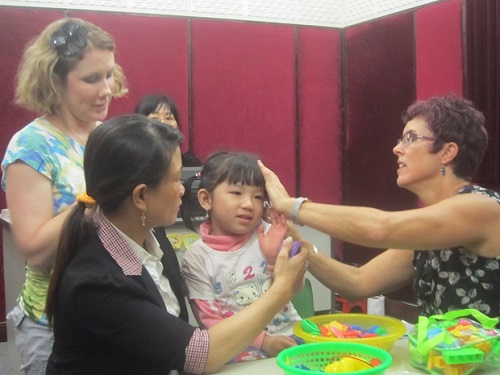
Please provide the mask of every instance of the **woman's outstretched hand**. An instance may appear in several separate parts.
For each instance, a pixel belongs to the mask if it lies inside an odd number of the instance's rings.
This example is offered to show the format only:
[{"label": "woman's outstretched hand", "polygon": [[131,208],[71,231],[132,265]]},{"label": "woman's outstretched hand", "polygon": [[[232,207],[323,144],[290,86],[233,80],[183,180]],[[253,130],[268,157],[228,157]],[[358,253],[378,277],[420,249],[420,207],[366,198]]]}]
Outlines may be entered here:
[{"label": "woman's outstretched hand", "polygon": [[268,195],[272,208],[279,213],[289,216],[294,201],[288,194],[285,188],[280,181],[278,177],[274,172],[269,169],[259,160],[258,163],[265,180],[266,191]]}]

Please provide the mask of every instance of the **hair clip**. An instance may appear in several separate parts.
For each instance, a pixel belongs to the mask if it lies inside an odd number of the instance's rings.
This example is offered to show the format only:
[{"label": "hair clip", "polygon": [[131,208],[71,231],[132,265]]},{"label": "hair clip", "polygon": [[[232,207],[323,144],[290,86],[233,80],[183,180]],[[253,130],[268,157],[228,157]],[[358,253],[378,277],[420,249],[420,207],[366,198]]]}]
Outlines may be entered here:
[{"label": "hair clip", "polygon": [[196,179],[201,179],[201,172],[197,172],[195,175]]},{"label": "hair clip", "polygon": [[87,37],[88,33],[86,29],[73,21],[69,21],[61,26],[61,28],[54,33],[51,38],[51,42],[60,57],[69,58],[78,55],[82,55],[83,51],[87,44]]},{"label": "hair clip", "polygon": [[82,203],[85,204],[86,208],[92,208],[96,203],[96,201],[84,191],[76,196],[76,200],[78,203]]}]

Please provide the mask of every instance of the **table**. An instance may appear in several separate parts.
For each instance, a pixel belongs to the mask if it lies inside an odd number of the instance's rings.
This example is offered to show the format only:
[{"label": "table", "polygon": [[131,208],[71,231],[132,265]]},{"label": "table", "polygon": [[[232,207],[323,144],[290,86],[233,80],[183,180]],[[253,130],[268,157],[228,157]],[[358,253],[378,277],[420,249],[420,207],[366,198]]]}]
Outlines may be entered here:
[{"label": "table", "polygon": [[[276,358],[269,358],[271,359],[260,360],[256,361],[225,365],[217,374],[238,375],[253,375],[257,374],[266,375],[283,375],[284,373],[282,369],[277,365]],[[396,341],[390,352],[393,358],[393,363],[389,369],[384,373],[387,375],[421,375],[428,374],[427,372],[415,368],[410,365],[408,359],[407,338],[405,337]],[[473,373],[475,375],[498,375],[500,372],[500,368],[480,370]]]}]

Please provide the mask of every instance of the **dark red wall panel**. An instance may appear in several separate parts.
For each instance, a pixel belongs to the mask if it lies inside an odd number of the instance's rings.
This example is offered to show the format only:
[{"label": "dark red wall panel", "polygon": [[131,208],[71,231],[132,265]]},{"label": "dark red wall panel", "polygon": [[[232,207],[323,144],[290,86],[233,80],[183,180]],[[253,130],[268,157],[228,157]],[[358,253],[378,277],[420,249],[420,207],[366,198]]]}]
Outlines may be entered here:
[{"label": "dark red wall panel", "polygon": [[261,156],[264,162],[278,173],[288,190],[292,192],[295,185],[295,139],[294,135],[295,121],[295,60],[294,27],[267,24],[201,20],[192,20],[192,119],[194,153],[203,158],[216,150],[229,148],[254,152]]},{"label": "dark red wall panel", "polygon": [[[403,14],[351,27],[345,30],[346,124],[346,155],[344,168],[347,172],[344,183],[344,198],[346,204],[369,206],[389,210],[393,210],[414,207],[417,199],[410,193],[398,187],[396,183],[396,158],[392,150],[403,129],[403,124],[400,118],[401,112],[415,100],[414,27],[412,12]],[[368,252],[359,247],[349,245],[346,249],[346,260],[363,264],[377,252]],[[356,249],[360,251],[347,251]]]},{"label": "dark red wall panel", "polygon": [[300,160],[300,195],[306,196],[316,201],[326,203],[340,203],[342,199],[342,138],[341,129],[341,85],[340,31],[335,29],[313,28],[301,28],[298,34],[298,98],[299,108],[298,112],[299,124],[298,152]]},{"label": "dark red wall panel", "polygon": [[417,99],[427,99],[432,96],[445,94],[452,92],[463,95],[462,42],[462,0],[451,0],[428,7],[424,7],[415,11],[416,19],[416,69]]},{"label": "dark red wall panel", "polygon": [[179,18],[108,13],[72,11],[67,15],[84,19],[97,25],[109,33],[115,38],[116,46],[115,60],[124,70],[129,86],[129,92],[126,96],[116,100],[111,104],[109,116],[125,113],[133,112],[135,106],[143,95],[153,92],[170,94],[176,101],[178,105],[181,119],[182,131],[186,138],[182,148],[187,150],[188,130],[188,20]]},{"label": "dark red wall panel", "polygon": [[[23,51],[27,43],[44,29],[46,25],[58,19],[63,16],[63,11],[37,10],[33,10],[27,11],[24,9],[5,7],[0,7],[0,109],[1,113],[0,122],[0,150],[2,158],[8,143],[12,135],[33,119],[36,115],[15,104],[14,100],[16,81],[16,74]],[[5,203],[3,189],[0,194],[1,198],[0,203],[2,208],[5,207]]]}]

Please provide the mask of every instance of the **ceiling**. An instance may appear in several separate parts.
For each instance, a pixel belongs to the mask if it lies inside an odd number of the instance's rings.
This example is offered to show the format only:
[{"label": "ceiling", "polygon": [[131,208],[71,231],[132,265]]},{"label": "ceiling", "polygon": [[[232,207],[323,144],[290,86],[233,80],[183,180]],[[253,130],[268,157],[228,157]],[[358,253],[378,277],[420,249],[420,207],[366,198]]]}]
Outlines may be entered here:
[{"label": "ceiling", "polygon": [[209,18],[305,25],[340,28],[363,22],[439,1],[440,0],[44,0],[29,0],[25,1],[15,0],[1,0],[0,5],[10,6],[90,10],[176,16]]}]

